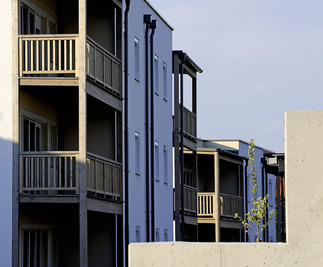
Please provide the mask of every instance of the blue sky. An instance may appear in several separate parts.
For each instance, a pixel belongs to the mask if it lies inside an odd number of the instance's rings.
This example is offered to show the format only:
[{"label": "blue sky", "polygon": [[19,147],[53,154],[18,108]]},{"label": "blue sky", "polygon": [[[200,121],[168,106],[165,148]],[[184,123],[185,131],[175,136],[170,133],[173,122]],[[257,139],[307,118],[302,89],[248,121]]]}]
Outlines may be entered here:
[{"label": "blue sky", "polygon": [[183,50],[189,54],[204,71],[198,78],[198,136],[207,139],[241,139],[248,141],[254,137],[256,144],[278,152],[284,151],[284,112],[290,110],[302,110],[321,109],[323,100],[323,0],[204,0],[200,1],[186,0],[150,0],[150,2],[166,20],[174,27],[173,40],[173,48]]}]

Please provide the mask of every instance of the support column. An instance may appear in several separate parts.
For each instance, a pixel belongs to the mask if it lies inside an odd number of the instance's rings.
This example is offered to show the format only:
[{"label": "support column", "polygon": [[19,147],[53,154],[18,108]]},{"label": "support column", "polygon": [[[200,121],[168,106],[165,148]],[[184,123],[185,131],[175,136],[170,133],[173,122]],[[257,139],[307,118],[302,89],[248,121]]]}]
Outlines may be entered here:
[{"label": "support column", "polygon": [[[8,22],[1,25],[2,40],[5,45],[2,50],[7,52],[1,54],[1,62],[6,62],[6,67],[2,68],[1,75],[2,88],[6,91],[1,91],[1,98],[0,103],[2,119],[0,124],[1,128],[1,132],[0,139],[9,140],[12,138],[12,143],[2,144],[1,152],[6,154],[4,161],[1,162],[1,170],[2,178],[1,189],[2,203],[9,208],[8,213],[5,213],[6,208],[2,207],[2,215],[8,214],[0,220],[3,231],[0,231],[3,248],[0,254],[0,266],[6,266],[19,267],[19,175],[18,171],[19,167],[19,124],[20,120],[19,113],[19,94],[18,71],[18,27],[19,5],[18,1],[12,1],[10,2],[2,3],[2,10],[1,15],[3,20]],[[12,211],[12,220],[11,220],[9,211],[11,207]],[[12,206],[9,205],[12,198]],[[12,249],[9,247],[12,242]],[[11,159],[13,163],[11,166]]]},{"label": "support column", "polygon": [[214,155],[214,192],[215,194],[213,200],[214,213],[215,221],[215,242],[220,242],[220,205],[219,201],[220,185],[220,174],[219,157],[218,152],[215,152]]},{"label": "support column", "polygon": [[175,176],[174,180],[175,184],[175,194],[174,204],[175,213],[174,211],[175,223],[175,241],[181,241],[180,226],[180,197],[181,199],[180,192],[180,167],[179,169],[180,164],[179,137],[179,60],[177,55],[173,55],[173,62],[174,84],[174,126],[173,135],[174,157],[174,162]]},{"label": "support column", "polygon": [[87,222],[87,187],[86,158],[86,115],[87,111],[86,102],[87,95],[86,94],[86,29],[86,0],[79,0],[79,43],[78,58],[76,59],[79,63],[79,167],[79,184],[80,188],[79,193],[79,238],[80,242],[79,246],[80,252],[80,267],[87,267],[88,263],[88,242],[87,233],[88,229]]}]

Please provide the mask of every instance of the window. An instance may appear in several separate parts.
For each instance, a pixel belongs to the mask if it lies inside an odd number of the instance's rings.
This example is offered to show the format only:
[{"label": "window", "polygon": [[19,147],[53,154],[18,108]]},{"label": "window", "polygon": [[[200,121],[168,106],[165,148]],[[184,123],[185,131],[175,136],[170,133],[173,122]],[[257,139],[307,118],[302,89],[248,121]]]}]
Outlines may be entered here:
[{"label": "window", "polygon": [[55,231],[47,226],[41,225],[30,225],[28,226],[23,226],[21,232],[21,244],[20,242],[21,250],[21,267],[28,266],[57,266],[57,243]]},{"label": "window", "polygon": [[42,149],[42,143],[41,136],[42,126],[41,124],[27,118],[23,118],[22,129],[23,136],[22,141],[23,141],[22,148],[23,151],[41,151]]},{"label": "window", "polygon": [[47,11],[32,1],[21,0],[19,20],[20,26],[20,34],[33,34],[52,33],[56,33],[56,18],[47,13]]},{"label": "window", "polygon": [[141,241],[140,234],[140,226],[136,226],[136,242],[140,242]]},{"label": "window", "polygon": [[57,149],[57,129],[56,122],[45,117],[23,108],[21,110],[21,137],[20,141],[21,143],[20,147],[21,151],[42,151],[46,150],[51,151]]},{"label": "window", "polygon": [[167,146],[164,146],[163,154],[164,162],[164,183],[168,183],[168,150]]},{"label": "window", "polygon": [[139,132],[135,132],[135,173],[136,175],[140,175],[140,136]]},{"label": "window", "polygon": [[160,173],[159,172],[159,144],[156,140],[155,143],[155,180],[159,181],[160,180],[159,177]]},{"label": "window", "polygon": [[155,92],[158,96],[159,94],[159,79],[158,72],[159,74],[158,65],[158,56],[156,55],[154,55],[154,82]]},{"label": "window", "polygon": [[269,180],[269,192],[268,190],[269,198],[269,205],[272,206],[273,206],[273,191],[272,180]]},{"label": "window", "polygon": [[166,100],[167,100],[167,65],[164,61],[163,63],[163,99]]},{"label": "window", "polygon": [[160,240],[160,233],[159,228],[156,228],[156,242],[159,242]]},{"label": "window", "polygon": [[168,241],[168,229],[164,229],[164,241]]},{"label": "window", "polygon": [[139,67],[140,69],[139,60],[139,39],[135,37],[134,40],[134,57],[135,55],[134,61],[134,65],[135,73],[134,71],[135,78],[138,82],[140,79],[140,72]]}]

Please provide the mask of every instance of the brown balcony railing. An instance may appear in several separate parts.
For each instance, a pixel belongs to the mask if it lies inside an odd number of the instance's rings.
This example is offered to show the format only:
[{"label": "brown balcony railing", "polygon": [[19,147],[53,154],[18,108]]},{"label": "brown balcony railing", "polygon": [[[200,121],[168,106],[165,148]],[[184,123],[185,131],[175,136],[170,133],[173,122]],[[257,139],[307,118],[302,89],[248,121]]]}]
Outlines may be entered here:
[{"label": "brown balcony railing", "polygon": [[122,91],[121,92],[122,86],[121,82],[122,74],[122,68],[121,61],[111,54],[105,49],[89,37],[87,37],[87,41],[86,45],[87,49],[87,75],[91,78],[105,87],[109,88],[111,90],[116,94],[121,95]]},{"label": "brown balcony railing", "polygon": [[108,159],[91,153],[87,153],[87,183],[88,191],[99,197],[111,198],[115,200],[122,200],[122,164]]},{"label": "brown balcony railing", "polygon": [[19,77],[42,76],[47,76],[53,74],[58,75],[69,74],[75,77],[78,77],[78,62],[77,57],[78,35],[53,34],[55,35],[48,34],[43,35],[21,35],[18,37],[19,43]]},{"label": "brown balcony railing", "polygon": [[220,200],[220,215],[229,218],[234,218],[234,214],[237,213],[241,215],[239,216],[243,215],[244,210],[243,207],[243,197],[228,195],[224,194],[220,194],[219,198]]},{"label": "brown balcony railing", "polygon": [[21,152],[19,155],[19,192],[24,194],[55,194],[78,194],[79,190],[78,175],[78,171],[79,167],[78,162],[78,152],[56,151],[51,151],[47,152]]},{"label": "brown balcony railing", "polygon": [[[196,115],[188,109],[185,107],[184,106],[183,112],[184,116],[183,117],[184,130],[184,134],[194,139],[196,139],[197,135],[196,122]],[[179,118],[180,120],[181,113],[180,111],[179,114]],[[178,107],[181,108],[181,107],[182,106]]]}]

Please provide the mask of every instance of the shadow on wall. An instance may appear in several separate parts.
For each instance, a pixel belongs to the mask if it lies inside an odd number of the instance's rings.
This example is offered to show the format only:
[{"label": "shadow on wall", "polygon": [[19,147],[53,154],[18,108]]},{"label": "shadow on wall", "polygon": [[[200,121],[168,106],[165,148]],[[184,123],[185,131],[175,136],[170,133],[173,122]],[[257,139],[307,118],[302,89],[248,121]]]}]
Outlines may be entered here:
[{"label": "shadow on wall", "polygon": [[[13,145],[12,141],[4,139],[0,137],[0,201],[1,205],[0,212],[0,234],[1,238],[0,247],[0,266],[11,266],[11,249],[12,245],[11,241],[12,235],[12,173],[13,167],[12,162],[13,158],[12,154],[13,150]],[[1,134],[1,128],[0,130],[0,136]],[[1,120],[1,113],[0,118]]]}]

